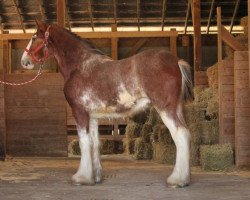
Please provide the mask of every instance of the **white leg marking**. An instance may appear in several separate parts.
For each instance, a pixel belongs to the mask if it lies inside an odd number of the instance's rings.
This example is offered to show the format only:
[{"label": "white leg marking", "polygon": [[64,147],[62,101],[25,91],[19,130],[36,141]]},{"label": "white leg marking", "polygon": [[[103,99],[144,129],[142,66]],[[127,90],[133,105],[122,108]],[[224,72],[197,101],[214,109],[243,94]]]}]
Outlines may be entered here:
[{"label": "white leg marking", "polygon": [[96,119],[90,119],[90,134],[92,138],[93,144],[92,156],[93,160],[93,166],[94,178],[96,183],[100,183],[102,180],[102,167],[100,159],[99,146],[99,140],[98,127],[98,123]]},{"label": "white leg marking", "polygon": [[77,184],[91,185],[94,184],[93,174],[92,157],[91,153],[92,143],[91,135],[86,132],[86,129],[81,129],[79,130],[78,131],[79,139],[79,143],[81,151],[81,158],[79,167],[77,172],[74,176],[73,174],[72,180]]},{"label": "white leg marking", "polygon": [[168,116],[166,112],[160,112],[160,115],[164,123],[168,128],[175,143],[177,152],[176,159],[176,163],[174,169],[172,173],[167,180],[167,182],[170,186],[177,187],[182,187],[188,185],[190,181],[190,167],[189,163],[190,151],[190,135],[189,131],[186,127],[182,126],[177,127],[175,124],[174,120],[170,117]]}]

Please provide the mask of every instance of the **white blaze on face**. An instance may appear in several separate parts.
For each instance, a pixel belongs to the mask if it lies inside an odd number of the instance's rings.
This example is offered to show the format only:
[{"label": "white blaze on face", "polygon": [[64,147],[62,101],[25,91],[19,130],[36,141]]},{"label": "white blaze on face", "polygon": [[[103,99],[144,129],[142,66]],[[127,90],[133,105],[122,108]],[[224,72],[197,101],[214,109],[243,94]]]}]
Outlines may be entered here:
[{"label": "white blaze on face", "polygon": [[[23,68],[28,69],[32,69],[34,68],[34,64],[33,64],[29,55],[28,56],[28,52],[24,51],[24,52],[21,59],[21,64]],[[32,44],[32,39],[31,39],[28,44],[26,48],[28,50],[29,50]]]}]

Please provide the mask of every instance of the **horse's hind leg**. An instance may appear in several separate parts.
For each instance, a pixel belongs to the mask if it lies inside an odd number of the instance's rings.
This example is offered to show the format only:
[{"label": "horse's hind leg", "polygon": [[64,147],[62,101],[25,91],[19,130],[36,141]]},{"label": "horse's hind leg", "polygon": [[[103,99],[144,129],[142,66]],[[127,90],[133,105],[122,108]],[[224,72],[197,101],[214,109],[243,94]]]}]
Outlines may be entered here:
[{"label": "horse's hind leg", "polygon": [[84,111],[80,106],[77,107],[72,107],[74,117],[75,117],[77,125],[77,129],[79,138],[79,144],[81,152],[81,156],[80,163],[78,170],[72,177],[72,180],[74,184],[79,185],[92,185],[96,182],[94,182],[93,174],[92,155],[91,153],[92,149],[92,139],[90,134],[89,133],[89,117],[88,113]]},{"label": "horse's hind leg", "polygon": [[183,187],[189,184],[190,180],[190,166],[189,162],[190,152],[190,135],[189,131],[186,127],[183,117],[182,109],[181,105],[176,109],[172,109],[170,108],[169,110],[161,111],[159,113],[164,123],[168,128],[170,132],[176,146],[176,163],[173,171],[171,175],[168,177],[167,182],[168,186],[173,187]]},{"label": "horse's hind leg", "polygon": [[99,139],[98,128],[98,124],[97,119],[90,119],[90,132],[92,139],[93,144],[92,149],[93,168],[94,178],[96,183],[100,183],[102,180],[102,167],[100,159],[99,146]]}]

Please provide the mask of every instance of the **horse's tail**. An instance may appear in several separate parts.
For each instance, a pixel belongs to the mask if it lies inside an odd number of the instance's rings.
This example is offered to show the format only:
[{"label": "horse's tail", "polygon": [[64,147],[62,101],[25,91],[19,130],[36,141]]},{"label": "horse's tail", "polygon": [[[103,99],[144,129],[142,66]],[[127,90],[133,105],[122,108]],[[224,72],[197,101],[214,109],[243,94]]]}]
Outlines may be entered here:
[{"label": "horse's tail", "polygon": [[193,86],[191,73],[190,66],[188,63],[183,60],[179,60],[178,63],[182,76],[182,100],[186,101],[184,102],[191,101],[194,99],[193,90]]}]

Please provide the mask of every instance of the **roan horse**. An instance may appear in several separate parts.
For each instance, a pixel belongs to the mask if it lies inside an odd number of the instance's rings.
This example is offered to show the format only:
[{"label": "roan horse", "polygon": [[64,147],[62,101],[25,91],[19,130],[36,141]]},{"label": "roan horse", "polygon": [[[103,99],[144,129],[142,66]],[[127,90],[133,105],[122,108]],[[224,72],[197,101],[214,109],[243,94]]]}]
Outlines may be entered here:
[{"label": "roan horse", "polygon": [[98,125],[98,119],[103,118],[115,118],[127,116],[138,112],[151,103],[160,115],[162,120],[169,130],[177,148],[176,163],[173,171],[167,180],[167,185],[174,187],[183,187],[189,184],[190,180],[189,152],[190,146],[190,134],[185,122],[183,115],[183,103],[187,100],[192,99],[192,88],[191,75],[189,66],[185,61],[181,60],[164,50],[147,50],[129,58],[117,61],[106,56],[96,49],[92,43],[88,40],[80,38],[71,32],[56,25],[48,25],[37,20],[37,31],[30,41],[22,57],[21,63],[24,68],[31,69],[34,67],[34,62],[43,62],[50,56],[54,56],[59,65],[60,71],[64,78],[64,93],[67,100],[72,109],[77,125],[77,129],[80,142],[81,156],[80,164],[77,172],[73,175],[72,180],[74,184],[91,185],[102,182],[102,167],[99,152]]}]

